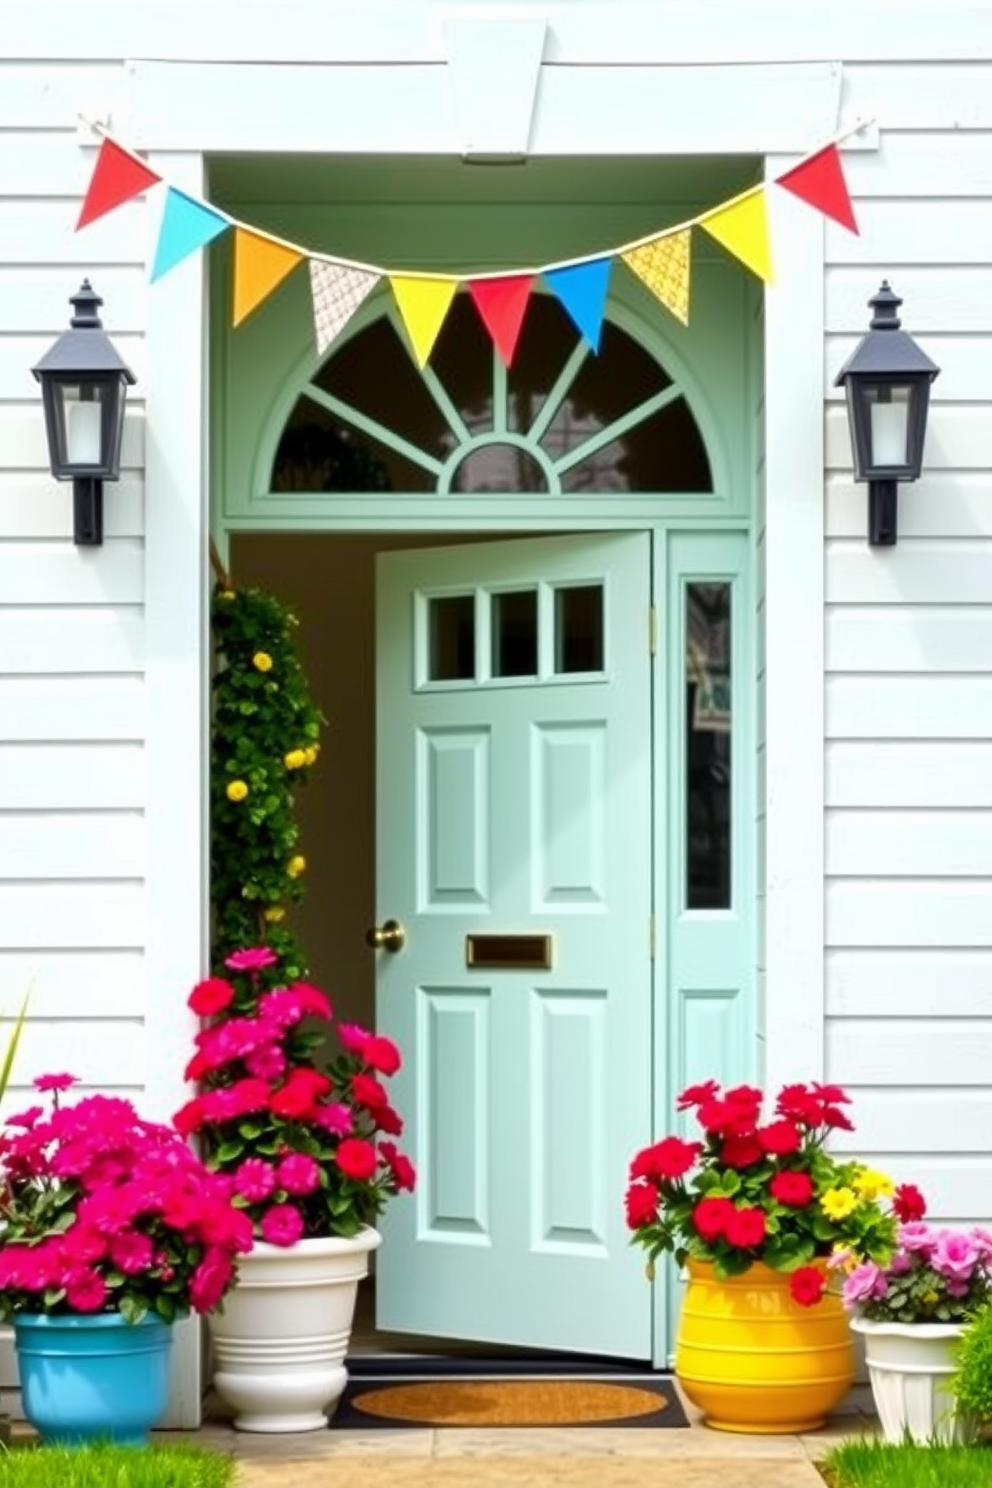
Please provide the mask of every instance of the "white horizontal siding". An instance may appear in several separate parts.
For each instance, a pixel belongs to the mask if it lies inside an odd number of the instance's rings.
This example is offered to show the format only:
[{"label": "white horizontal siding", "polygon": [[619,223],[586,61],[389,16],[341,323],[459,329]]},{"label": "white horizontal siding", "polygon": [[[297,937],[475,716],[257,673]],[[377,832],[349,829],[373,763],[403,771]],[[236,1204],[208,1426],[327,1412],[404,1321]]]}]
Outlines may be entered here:
[{"label": "white horizontal siding", "polygon": [[141,883],[106,882],[0,883],[0,947],[24,952],[35,949],[140,949],[144,943],[144,892]]},{"label": "white horizontal siding", "polygon": [[[89,103],[105,102],[123,88],[125,77],[124,64],[101,61],[97,66],[87,62],[47,66],[35,60],[17,61],[13,33],[13,13],[23,0],[7,0],[5,11],[4,57],[0,61],[0,130],[58,130],[73,127],[78,115]],[[28,54],[29,59],[51,57],[51,37],[43,47]],[[120,49],[116,47],[104,56],[116,54]]]},{"label": "white horizontal siding", "polygon": [[[951,880],[944,878],[925,878],[906,880],[831,878],[826,889],[826,943],[832,946],[952,947],[979,947],[992,943],[992,880]],[[992,1015],[987,1026],[992,1039]]]},{"label": "white horizontal siding", "polygon": [[101,744],[49,743],[28,745],[0,743],[0,810],[57,810],[64,809],[137,808],[145,804],[146,788],[143,748],[129,743]]},{"label": "white horizontal siding", "polygon": [[987,672],[967,675],[920,673],[891,675],[829,675],[826,680],[826,733],[828,739],[878,739],[976,741],[992,739],[992,687]]},{"label": "white horizontal siding", "polygon": [[145,966],[141,949],[84,949],[78,947],[64,950],[46,948],[24,951],[0,949],[0,1018],[14,1015],[27,995],[29,1016],[37,1020],[135,1018],[143,1017],[146,1009]]},{"label": "white horizontal siding", "polygon": [[[958,405],[947,405],[936,399],[931,407],[926,436],[925,462],[932,481],[939,471],[992,470],[992,429],[987,410],[976,394],[974,402]],[[849,476],[851,469],[851,441],[845,406],[832,396],[826,412],[825,435],[826,470],[842,472]],[[866,283],[874,294],[876,274],[865,274]],[[939,377],[933,386],[936,395],[940,381]],[[992,241],[992,221],[990,221],[990,241]],[[903,493],[911,500],[911,487],[909,493]]]},{"label": "white horizontal siding", "polygon": [[[935,334],[947,338],[952,332],[974,336],[992,331],[992,268],[986,265],[955,266],[954,274],[948,274],[945,265],[928,266],[914,263],[901,314],[905,328],[922,341]],[[872,313],[868,302],[878,287],[861,264],[829,265],[826,275],[826,299],[827,321],[832,334],[856,337],[865,334]],[[854,157],[849,156],[845,162],[845,175]]]},{"label": "white horizontal siding", "polygon": [[992,741],[983,743],[881,741],[830,741],[826,749],[826,779],[827,799],[829,807],[923,807],[974,809],[992,807]]},{"label": "white horizontal siding", "polygon": [[984,1018],[992,1015],[992,948],[943,948],[863,949],[830,948],[826,955],[827,989],[827,1013],[831,1017],[878,1019],[901,1017]]},{"label": "white horizontal siding", "polygon": [[992,811],[967,810],[955,811],[856,811],[831,809],[826,814],[826,852],[833,876],[943,878],[992,876]]},{"label": "white horizontal siding", "polygon": [[10,742],[141,741],[145,732],[145,695],[142,679],[133,675],[111,677],[87,675],[63,676],[0,677],[0,714],[3,735]]},{"label": "white horizontal siding", "polygon": [[[900,544],[918,538],[979,538],[992,536],[992,481],[988,472],[949,472],[931,473],[925,469],[918,483],[904,485],[900,490],[898,517]],[[837,472],[828,479],[826,502],[826,529],[828,537],[866,539],[868,519],[868,494],[866,485],[854,483],[849,474]]]},{"label": "white horizontal siding", "polygon": [[988,674],[992,665],[992,608],[981,604],[934,607],[914,606],[904,598],[903,604],[829,606],[826,615],[826,666],[828,673],[885,672],[944,673],[971,672]]},{"label": "white horizontal siding", "polygon": [[33,202],[29,210],[21,200],[5,198],[0,193],[0,269],[45,263],[62,265],[70,294],[78,287],[70,280],[92,272],[94,288],[100,293],[100,281],[94,265],[120,266],[145,263],[150,245],[146,207],[139,198],[123,204],[77,233],[75,227],[82,199]]},{"label": "white horizontal siding", "polygon": [[[40,475],[49,470],[48,451],[39,395],[36,384],[30,400],[20,403],[0,404],[0,447],[3,451],[4,473],[23,472]],[[121,455],[122,470],[141,470],[144,464],[144,419],[140,408],[141,388],[137,386],[128,396]],[[113,490],[105,491],[106,504],[113,502]],[[71,294],[78,288],[73,276],[69,281]],[[15,275],[0,271],[0,282]],[[72,499],[70,487],[66,499]]]},{"label": "white horizontal siding", "polygon": [[0,594],[3,606],[22,606],[139,605],[143,598],[143,544],[136,539],[107,539],[96,553],[82,554],[72,542],[9,542],[0,549]]},{"label": "white horizontal siding", "polygon": [[[36,401],[39,395],[38,384],[31,370],[51,347],[53,336],[49,333],[30,336],[9,334],[0,335],[0,399],[7,401]],[[105,328],[112,337],[117,351],[136,376],[138,386],[143,387],[147,379],[144,361],[144,344],[138,334],[120,332],[113,324],[105,308],[102,312]],[[78,287],[67,274],[63,288],[73,293]],[[94,286],[102,296],[104,288],[98,273],[93,273]],[[71,308],[66,311],[64,328],[68,327]]]},{"label": "white horizontal siding", "polygon": [[[23,472],[11,473],[0,471],[0,530],[7,539],[61,539],[70,542],[73,532],[73,495],[71,483],[57,482],[44,472]],[[108,547],[117,538],[140,538],[144,530],[143,483],[139,472],[126,471],[119,482],[104,484],[104,535]]]},{"label": "white horizontal siding", "polygon": [[97,609],[62,608],[56,609],[0,607],[0,675],[141,672],[143,667],[143,615],[137,606],[108,606]]},{"label": "white horizontal siding", "polygon": [[[63,264],[19,266],[15,275],[0,276],[0,326],[5,334],[33,336],[52,339],[67,328],[72,311],[68,298],[79,287]],[[127,264],[113,267],[104,265],[93,269],[93,279],[104,304],[101,313],[105,329],[116,339],[119,334],[137,334],[145,329],[148,276],[144,266]],[[58,148],[66,150],[64,139]]]},{"label": "white horizontal siding", "polygon": [[952,1152],[982,1156],[992,1152],[992,1087],[968,1088],[953,1078],[942,1085],[857,1088],[849,1083],[848,1092],[852,1098],[851,1114],[855,1122],[855,1132],[837,1133],[832,1145],[837,1151],[859,1155],[866,1144],[872,1149],[908,1157],[933,1145],[935,1136]]},{"label": "white horizontal siding", "polygon": [[831,1019],[828,1029],[828,1051],[832,1077],[842,1081],[846,1088],[867,1087],[907,1090],[935,1087],[989,1087],[989,1070],[992,1065],[992,1018],[943,1019],[935,1009],[935,1015],[928,1018]]},{"label": "white horizontal siding", "polygon": [[[81,1007],[76,1018],[56,1021],[39,1020],[29,1016],[18,1051],[11,1084],[3,1104],[5,1115],[38,1101],[30,1083],[39,1075],[59,1071],[77,1075],[81,1088],[109,1089],[139,1092],[144,1083],[147,1060],[143,1024],[140,1018],[91,1021]],[[4,1029],[0,1024],[0,1039]]]},{"label": "white horizontal siding", "polygon": [[[992,613],[992,539],[975,536],[964,542],[956,539],[902,539],[892,553],[869,548],[862,539],[830,539],[826,553],[826,597],[828,604],[930,606],[974,606]],[[992,651],[988,652],[988,664],[992,670]]]},{"label": "white horizontal siding", "polygon": [[0,833],[0,880],[134,879],[142,876],[144,869],[144,821],[139,813],[78,812],[70,813],[11,814]]}]

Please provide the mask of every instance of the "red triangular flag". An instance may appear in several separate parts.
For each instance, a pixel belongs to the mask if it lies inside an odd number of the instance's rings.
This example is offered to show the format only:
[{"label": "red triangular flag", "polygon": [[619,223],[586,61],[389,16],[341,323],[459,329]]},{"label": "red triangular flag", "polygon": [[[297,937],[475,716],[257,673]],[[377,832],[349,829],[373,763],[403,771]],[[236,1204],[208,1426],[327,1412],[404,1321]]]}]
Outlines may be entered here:
[{"label": "red triangular flag", "polygon": [[102,142],[76,227],[76,231],[159,182],[162,178],[107,137]]},{"label": "red triangular flag", "polygon": [[831,144],[776,179],[778,184],[857,234],[858,229],[844,176],[839,152],[835,144]]},{"label": "red triangular flag", "polygon": [[523,322],[531,289],[535,278],[532,274],[468,281],[468,288],[482,319],[506,365],[511,364]]}]

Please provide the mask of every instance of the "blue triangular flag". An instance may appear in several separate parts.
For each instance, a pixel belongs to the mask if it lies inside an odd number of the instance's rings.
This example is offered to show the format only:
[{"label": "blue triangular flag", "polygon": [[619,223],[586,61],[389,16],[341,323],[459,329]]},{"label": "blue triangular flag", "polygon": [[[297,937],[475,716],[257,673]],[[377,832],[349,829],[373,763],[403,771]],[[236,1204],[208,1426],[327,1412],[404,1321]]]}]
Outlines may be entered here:
[{"label": "blue triangular flag", "polygon": [[546,271],[543,276],[579,330],[589,343],[594,351],[598,351],[604,317],[612,260],[610,256],[579,265]]},{"label": "blue triangular flag", "polygon": [[155,257],[150,281],[158,279],[194,251],[204,246],[231,226],[229,219],[201,202],[170,186],[167,194]]}]

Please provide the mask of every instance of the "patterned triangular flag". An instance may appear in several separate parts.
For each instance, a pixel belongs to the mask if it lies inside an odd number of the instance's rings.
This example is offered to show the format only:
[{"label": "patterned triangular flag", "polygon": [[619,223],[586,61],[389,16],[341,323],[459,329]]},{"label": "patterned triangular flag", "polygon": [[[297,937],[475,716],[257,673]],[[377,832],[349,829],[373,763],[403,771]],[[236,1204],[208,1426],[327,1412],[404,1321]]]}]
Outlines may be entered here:
[{"label": "patterned triangular flag", "polygon": [[544,278],[592,349],[598,351],[605,311],[612,260],[608,257],[573,266],[545,271]]},{"label": "patterned triangular flag", "polygon": [[432,279],[409,275],[390,275],[390,282],[418,364],[422,369],[427,362],[458,286],[458,280],[454,278]]},{"label": "patterned triangular flag", "polygon": [[235,232],[233,315],[232,325],[236,327],[262,302],[303,259],[303,254],[263,235],[239,226]]},{"label": "patterned triangular flag", "polygon": [[771,281],[772,273],[765,192],[762,186],[698,219],[699,225],[763,281]]},{"label": "patterned triangular flag", "polygon": [[162,178],[132,155],[121,148],[108,138],[104,138],[101,144],[76,226],[77,231],[106,213],[160,182]]},{"label": "patterned triangular flag", "polygon": [[309,263],[314,323],[318,354],[322,356],[379,281],[379,275],[325,260],[311,259]]},{"label": "patterned triangular flag", "polygon": [[506,366],[511,365],[522,326],[535,276],[528,274],[470,281],[467,287],[483,321]]},{"label": "patterned triangular flag", "polygon": [[844,175],[840,154],[835,143],[831,144],[777,178],[777,183],[853,232],[858,234],[858,228]]},{"label": "patterned triangular flag", "polygon": [[192,198],[170,186],[167,195],[151,277],[152,282],[161,277],[194,251],[206,245],[230,227],[229,219],[202,202]]},{"label": "patterned triangular flag", "polygon": [[623,261],[647,286],[656,297],[686,326],[689,322],[690,272],[690,229],[684,229],[655,240],[621,255]]}]

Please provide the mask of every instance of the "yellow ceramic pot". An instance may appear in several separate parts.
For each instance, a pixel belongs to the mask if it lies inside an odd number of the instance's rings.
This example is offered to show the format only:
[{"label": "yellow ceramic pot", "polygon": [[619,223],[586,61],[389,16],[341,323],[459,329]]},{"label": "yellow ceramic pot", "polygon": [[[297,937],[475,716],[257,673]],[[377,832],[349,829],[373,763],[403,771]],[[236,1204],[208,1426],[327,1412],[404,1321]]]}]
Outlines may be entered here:
[{"label": "yellow ceramic pot", "polygon": [[854,1365],[852,1339],[847,1317],[838,1296],[828,1294],[810,1308],[792,1300],[787,1276],[756,1262],[744,1275],[723,1281],[716,1279],[710,1264],[691,1260],[677,1338],[675,1372],[687,1397],[704,1412],[705,1424],[716,1429],[756,1434],[785,1434],[815,1430],[846,1395],[853,1381]]}]

